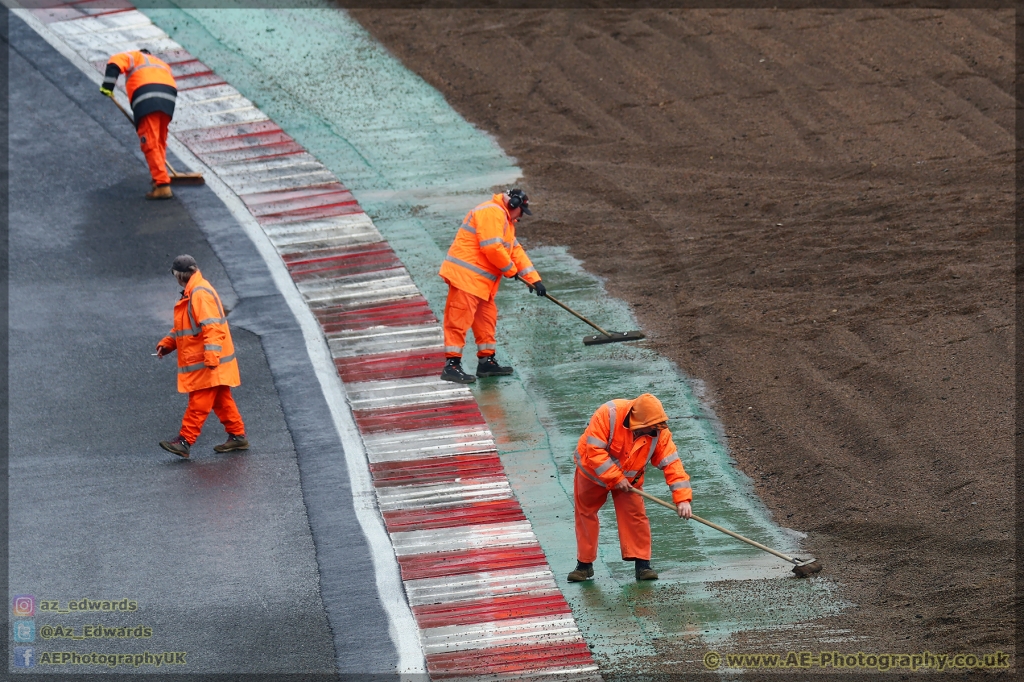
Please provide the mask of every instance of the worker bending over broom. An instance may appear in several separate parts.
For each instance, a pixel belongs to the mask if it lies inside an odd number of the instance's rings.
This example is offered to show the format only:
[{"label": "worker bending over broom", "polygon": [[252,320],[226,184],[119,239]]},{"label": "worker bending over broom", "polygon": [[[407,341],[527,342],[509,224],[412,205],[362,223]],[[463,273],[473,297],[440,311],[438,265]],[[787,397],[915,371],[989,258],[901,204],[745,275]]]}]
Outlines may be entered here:
[{"label": "worker bending over broom", "polygon": [[106,66],[105,76],[101,86],[101,93],[111,97],[118,78],[122,72],[126,74],[126,90],[132,108],[134,121],[141,146],[152,176],[153,189],[145,195],[148,200],[172,199],[171,180],[166,167],[166,154],[168,126],[173,117],[176,101],[176,82],[168,65],[145,49],[120,53],[111,56]]},{"label": "worker bending over broom", "polygon": [[615,508],[622,559],[635,561],[636,580],[656,580],[659,576],[651,567],[651,532],[642,497],[629,491],[631,487],[642,488],[645,466],[649,462],[663,471],[679,516],[686,519],[691,517],[691,485],[667,426],[667,416],[660,401],[652,394],[644,394],[633,400],[616,399],[603,404],[593,415],[586,430],[580,438],[574,456],[576,467],[574,482],[575,524],[578,565],[567,577],[571,583],[593,578],[593,563],[596,559],[599,534],[598,510],[604,505],[610,490]]}]

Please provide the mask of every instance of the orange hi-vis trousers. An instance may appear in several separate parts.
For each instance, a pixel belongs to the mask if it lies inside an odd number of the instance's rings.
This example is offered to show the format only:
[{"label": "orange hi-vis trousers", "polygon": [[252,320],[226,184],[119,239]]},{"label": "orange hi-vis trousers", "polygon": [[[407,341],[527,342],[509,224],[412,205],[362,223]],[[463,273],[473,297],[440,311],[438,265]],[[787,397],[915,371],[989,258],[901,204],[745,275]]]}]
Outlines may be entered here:
[{"label": "orange hi-vis trousers", "polygon": [[[651,532],[642,497],[627,491],[609,490],[589,480],[577,468],[574,480],[575,528],[577,539],[577,558],[580,562],[593,563],[597,557],[599,530],[598,511],[604,504],[610,491],[615,509],[622,559],[628,561],[638,559],[651,560]],[[642,488],[642,482],[634,487]]]},{"label": "orange hi-vis trousers", "polygon": [[195,443],[210,412],[213,410],[224,426],[226,431],[230,435],[245,435],[245,426],[232,395],[230,387],[222,385],[194,391],[188,393],[188,405],[183,418],[180,434],[190,445]]},{"label": "orange hi-vis trousers", "polygon": [[467,330],[472,329],[477,346],[477,357],[494,356],[496,349],[496,330],[498,311],[493,297],[485,301],[470,293],[449,285],[443,321],[445,358],[461,358]]},{"label": "orange hi-vis trousers", "polygon": [[140,146],[145,156],[153,181],[157,185],[170,184],[170,178],[166,166],[166,154],[168,126],[171,120],[169,115],[161,111],[156,111],[145,116],[140,120],[136,130],[140,140]]}]

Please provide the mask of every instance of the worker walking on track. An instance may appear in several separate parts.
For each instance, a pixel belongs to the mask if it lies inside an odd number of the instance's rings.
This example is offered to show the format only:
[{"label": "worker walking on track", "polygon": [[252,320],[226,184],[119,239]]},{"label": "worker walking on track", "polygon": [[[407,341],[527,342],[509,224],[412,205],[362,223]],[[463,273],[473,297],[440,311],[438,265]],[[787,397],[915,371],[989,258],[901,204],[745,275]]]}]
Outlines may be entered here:
[{"label": "worker walking on track", "polygon": [[633,400],[616,399],[602,405],[592,416],[587,428],[579,440],[574,456],[576,467],[574,482],[575,527],[577,539],[577,566],[567,577],[571,583],[593,578],[593,563],[596,559],[599,533],[598,511],[604,505],[610,490],[615,508],[622,559],[635,561],[636,580],[656,580],[659,576],[651,567],[651,532],[642,497],[630,491],[631,486],[642,490],[645,467],[649,462],[663,471],[679,516],[687,519],[691,517],[691,485],[667,426],[668,418],[660,401],[652,394],[644,394]]},{"label": "worker walking on track", "polygon": [[[514,369],[499,365],[495,358],[497,311],[495,297],[502,277],[511,278],[517,276],[541,297],[547,293],[539,275],[516,238],[515,224],[523,214],[531,215],[528,196],[520,189],[511,189],[477,206],[467,214],[441,266],[439,274],[449,286],[443,321],[446,364],[440,379],[466,384],[472,383],[479,377],[510,375]],[[461,361],[466,335],[468,329],[472,329],[477,348],[478,363],[475,377],[462,370]]]},{"label": "worker walking on track", "polygon": [[240,376],[228,324],[219,296],[208,281],[204,279],[193,257],[181,254],[172,262],[172,273],[184,290],[174,308],[174,325],[170,333],[157,344],[157,355],[161,357],[178,350],[178,391],[188,394],[188,403],[179,435],[172,440],[160,442],[162,448],[185,459],[189,458],[191,445],[196,441],[211,410],[215,412],[228,433],[228,441],[213,448],[217,452],[249,449],[244,423],[231,393],[231,388],[240,385]]},{"label": "worker walking on track", "polygon": [[176,82],[168,65],[145,49],[114,54],[108,61],[104,79],[101,85],[101,93],[111,97],[120,73],[126,73],[126,87],[141,148],[144,154],[152,176],[153,190],[146,194],[146,199],[169,199],[173,196],[170,185],[171,180],[166,167],[167,132],[174,113],[177,92]]}]

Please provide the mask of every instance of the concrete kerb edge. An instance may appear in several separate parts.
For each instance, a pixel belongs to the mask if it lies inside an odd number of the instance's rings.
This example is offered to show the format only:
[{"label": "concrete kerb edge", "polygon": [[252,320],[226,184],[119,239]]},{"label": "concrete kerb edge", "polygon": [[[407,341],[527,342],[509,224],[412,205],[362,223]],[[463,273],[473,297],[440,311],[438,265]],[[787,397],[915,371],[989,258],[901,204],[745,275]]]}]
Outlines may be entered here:
[{"label": "concrete kerb edge", "polygon": [[[168,138],[168,147],[190,170],[203,172],[208,185],[243,228],[266,264],[277,289],[288,305],[301,329],[306,348],[344,450],[357,518],[371,551],[377,589],[389,620],[390,634],[398,655],[398,674],[424,675],[427,669],[419,638],[419,631],[406,599],[394,550],[378,510],[366,454],[347,400],[345,388],[336,370],[320,326],[305,303],[269,238],[236,194],[212,171],[171,134]],[[0,2],[99,86],[103,76],[61,40],[27,10],[8,0]],[[127,97],[118,91],[119,103],[128,107]]]}]

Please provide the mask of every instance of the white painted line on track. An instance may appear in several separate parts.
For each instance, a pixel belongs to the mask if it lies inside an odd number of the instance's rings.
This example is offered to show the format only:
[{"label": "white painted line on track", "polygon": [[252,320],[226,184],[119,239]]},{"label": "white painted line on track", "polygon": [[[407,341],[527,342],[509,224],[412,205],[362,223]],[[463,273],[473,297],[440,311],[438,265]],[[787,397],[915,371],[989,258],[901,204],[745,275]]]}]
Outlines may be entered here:
[{"label": "white painted line on track", "polygon": [[[371,550],[377,589],[389,620],[390,635],[398,654],[398,673],[403,674],[422,674],[427,671],[419,637],[419,630],[406,600],[394,550],[377,509],[374,489],[361,439],[347,402],[344,386],[335,368],[328,346],[318,322],[304,301],[270,239],[237,195],[179,141],[168,135],[168,148],[192,170],[203,172],[208,186],[222,201],[246,232],[266,264],[276,287],[287,303],[300,326],[308,354],[315,371],[343,447],[351,484],[356,515]],[[0,1],[98,86],[104,77],[93,65],[80,56],[29,11],[15,5],[9,0]],[[118,89],[116,94],[124,106],[128,106],[127,96]],[[145,38],[147,45],[153,40]]]}]

